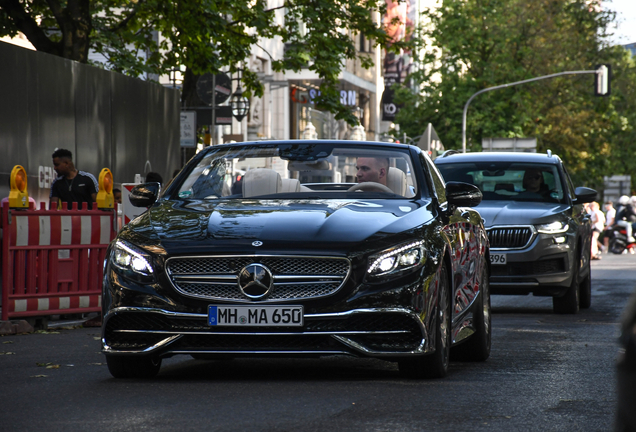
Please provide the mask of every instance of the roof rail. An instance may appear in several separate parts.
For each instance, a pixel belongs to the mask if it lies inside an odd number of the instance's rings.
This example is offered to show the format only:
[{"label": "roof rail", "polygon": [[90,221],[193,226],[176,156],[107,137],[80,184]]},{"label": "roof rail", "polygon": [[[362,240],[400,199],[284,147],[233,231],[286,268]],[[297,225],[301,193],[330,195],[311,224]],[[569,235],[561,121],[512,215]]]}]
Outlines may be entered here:
[{"label": "roof rail", "polygon": [[443,157],[441,158],[455,154],[459,154],[462,153],[458,150],[454,150],[450,149],[452,150],[447,150],[442,153],[443,154],[438,157]]}]

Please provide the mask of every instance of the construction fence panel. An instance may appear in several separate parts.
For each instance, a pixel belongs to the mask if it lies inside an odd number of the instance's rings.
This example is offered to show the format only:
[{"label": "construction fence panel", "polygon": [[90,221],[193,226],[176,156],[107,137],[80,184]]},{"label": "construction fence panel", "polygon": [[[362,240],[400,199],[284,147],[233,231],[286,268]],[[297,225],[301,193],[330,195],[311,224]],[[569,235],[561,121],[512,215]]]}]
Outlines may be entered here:
[{"label": "construction fence panel", "polygon": [[28,209],[11,209],[6,202],[2,207],[2,320],[27,317],[95,312],[101,311],[101,293],[103,274],[103,265],[108,245],[116,234],[114,227],[115,210],[89,210],[86,205],[80,209],[75,202],[70,210],[64,203],[61,209],[46,210],[44,202],[38,210],[33,205]]}]

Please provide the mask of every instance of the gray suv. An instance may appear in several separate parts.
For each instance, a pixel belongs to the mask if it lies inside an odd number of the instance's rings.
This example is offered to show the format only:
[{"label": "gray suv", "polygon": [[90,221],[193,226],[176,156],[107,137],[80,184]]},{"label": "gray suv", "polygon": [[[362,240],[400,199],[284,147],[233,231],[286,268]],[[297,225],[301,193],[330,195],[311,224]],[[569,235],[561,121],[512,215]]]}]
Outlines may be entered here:
[{"label": "gray suv", "polygon": [[563,163],[559,157],[553,154],[490,152],[464,154],[450,151],[437,158],[435,162],[445,180],[469,183],[478,186],[484,196],[481,204],[475,207],[483,217],[490,243],[491,275],[490,282],[492,294],[530,294],[553,297],[553,308],[556,313],[565,314],[577,313],[580,308],[590,308],[591,302],[590,252],[591,224],[582,204],[596,200],[596,191],[585,187],[574,187]]}]

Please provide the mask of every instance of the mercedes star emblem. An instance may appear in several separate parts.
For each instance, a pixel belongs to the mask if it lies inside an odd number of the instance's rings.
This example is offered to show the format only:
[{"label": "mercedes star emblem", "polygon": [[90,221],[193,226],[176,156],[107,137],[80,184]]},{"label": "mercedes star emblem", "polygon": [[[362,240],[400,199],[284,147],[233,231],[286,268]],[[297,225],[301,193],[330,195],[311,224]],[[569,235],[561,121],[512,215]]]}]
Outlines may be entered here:
[{"label": "mercedes star emblem", "polygon": [[258,263],[254,263],[246,266],[239,272],[238,281],[239,289],[248,297],[254,299],[258,299],[267,295],[272,288],[273,280],[273,276],[268,268]]},{"label": "mercedes star emblem", "polygon": [[263,242],[261,241],[255,241],[251,243],[253,244],[252,245],[256,247],[259,247],[263,245]]}]

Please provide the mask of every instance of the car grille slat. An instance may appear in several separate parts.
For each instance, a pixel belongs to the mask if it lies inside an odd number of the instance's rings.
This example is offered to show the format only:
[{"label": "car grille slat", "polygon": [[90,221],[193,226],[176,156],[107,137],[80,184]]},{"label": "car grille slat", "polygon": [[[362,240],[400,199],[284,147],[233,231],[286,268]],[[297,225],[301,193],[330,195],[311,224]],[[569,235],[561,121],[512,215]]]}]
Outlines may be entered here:
[{"label": "car grille slat", "polygon": [[486,230],[487,232],[491,248],[497,248],[520,249],[526,247],[532,238],[533,232],[530,227],[497,227]]},{"label": "car grille slat", "polygon": [[[274,278],[273,287],[267,296],[257,301],[262,302],[289,301],[319,298],[335,294],[342,288],[350,270],[350,262],[345,258],[321,257],[281,257],[259,256],[250,257],[238,256],[209,257],[176,257],[168,259],[166,265],[167,273],[177,291],[187,296],[215,300],[225,300],[245,302],[254,302],[250,298],[243,294],[238,285],[238,273],[246,266],[253,263],[258,263],[269,268]],[[211,277],[218,277],[215,281],[205,280]],[[306,280],[309,276],[318,280]]]}]

